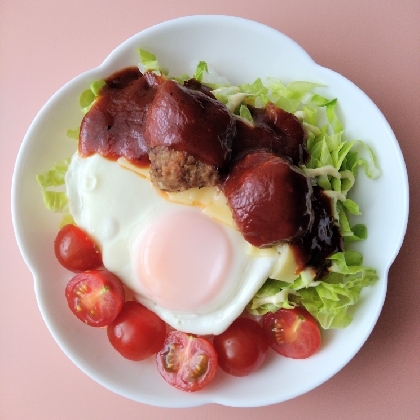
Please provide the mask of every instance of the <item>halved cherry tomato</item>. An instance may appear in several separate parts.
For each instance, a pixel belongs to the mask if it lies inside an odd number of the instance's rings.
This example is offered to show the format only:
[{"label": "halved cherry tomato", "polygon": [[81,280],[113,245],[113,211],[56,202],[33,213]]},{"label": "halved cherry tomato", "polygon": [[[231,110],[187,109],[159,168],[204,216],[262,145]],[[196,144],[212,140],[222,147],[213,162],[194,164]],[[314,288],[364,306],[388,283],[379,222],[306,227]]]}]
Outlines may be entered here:
[{"label": "halved cherry tomato", "polygon": [[100,268],[102,265],[102,256],[97,246],[90,236],[80,228],[74,225],[69,224],[61,228],[56,237],[54,244],[54,249],[56,257],[60,264],[67,269],[75,273]]},{"label": "halved cherry tomato", "polygon": [[228,329],[221,334],[214,337],[213,344],[218,355],[219,366],[226,372],[234,376],[246,376],[260,367],[265,360],[268,348],[268,340],[261,326],[254,320],[247,318],[238,318],[232,323]]},{"label": "halved cherry tomato", "polygon": [[76,274],[69,282],[65,290],[65,294],[70,309],[80,320],[89,325],[95,327],[102,327],[107,325],[116,318],[122,307],[124,300],[125,294],[123,285],[120,279],[111,272],[104,270],[94,270]]},{"label": "halved cherry tomato", "polygon": [[263,327],[269,339],[270,345],[276,352],[286,357],[297,359],[304,359],[309,357],[315,353],[319,348],[321,343],[321,335],[319,326],[315,318],[307,311],[301,307],[296,307],[292,309],[280,309],[273,313],[267,313],[263,319]]},{"label": "halved cherry tomato", "polygon": [[182,332],[176,331],[172,331],[167,334],[163,348],[157,355],[157,367],[159,372],[166,382],[178,389],[189,392],[193,392],[202,389],[212,381],[216,373],[218,364],[217,359],[217,354],[211,342],[204,338],[192,336]]},{"label": "halved cherry tomato", "polygon": [[108,339],[112,345],[121,355],[127,359],[137,361],[145,359],[158,352],[163,346],[166,333],[166,323],[162,320],[154,313],[136,301],[128,301],[124,303],[120,312],[114,320],[108,325],[107,330]]}]

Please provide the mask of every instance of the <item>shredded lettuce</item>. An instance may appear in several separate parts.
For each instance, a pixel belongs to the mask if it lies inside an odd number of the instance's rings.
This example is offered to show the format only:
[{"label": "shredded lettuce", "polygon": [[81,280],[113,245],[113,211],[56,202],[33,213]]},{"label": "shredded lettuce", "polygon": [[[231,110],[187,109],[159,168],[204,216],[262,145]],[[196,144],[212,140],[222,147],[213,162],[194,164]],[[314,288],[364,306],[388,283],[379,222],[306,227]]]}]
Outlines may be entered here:
[{"label": "shredded lettuce", "polygon": [[150,71],[155,73],[159,75],[164,75],[168,74],[168,70],[164,67],[159,64],[156,56],[152,53],[143,49],[139,48],[137,50],[139,57],[140,61],[139,66],[141,71],[145,72]]},{"label": "shredded lettuce", "polygon": [[253,123],[253,118],[250,112],[248,107],[244,105],[241,105],[239,109],[239,116],[251,123]]},{"label": "shredded lettuce", "polygon": [[57,163],[51,168],[45,172],[36,176],[36,178],[41,187],[45,190],[50,187],[56,187],[64,184],[65,174],[67,170],[70,163],[70,159],[68,158]]},{"label": "shredded lettuce", "polygon": [[66,133],[67,135],[67,137],[77,140],[79,139],[80,129],[81,128],[76,128],[78,129],[68,129]]},{"label": "shredded lettuce", "polygon": [[351,307],[356,304],[360,297],[361,290],[375,283],[379,277],[373,268],[362,265],[362,255],[354,251],[345,251],[333,255],[329,258],[332,264],[328,275],[320,281],[314,282],[313,287],[307,287],[302,284],[302,277],[300,276],[292,283],[269,279],[263,285],[252,300],[248,309],[250,313],[258,315],[276,311],[280,308],[291,308],[297,305],[304,306],[319,322],[322,328],[326,329],[347,327],[353,319],[349,312]]},{"label": "shredded lettuce", "polygon": [[[106,83],[104,80],[100,79],[95,81],[91,83],[89,89],[86,90],[81,94],[79,102],[82,111],[84,115],[89,111],[96,98],[100,95],[101,90]],[[74,130],[70,130],[70,134],[74,134]],[[69,130],[68,133],[69,135]]]},{"label": "shredded lettuce", "polygon": [[60,213],[64,213],[63,220],[61,224],[62,226],[64,222],[73,223],[72,218],[68,212],[68,198],[66,192],[59,189],[59,188],[65,185],[65,175],[71,160],[72,159],[68,158],[57,163],[47,171],[36,176],[36,180],[41,187],[41,191],[45,207],[52,212]]},{"label": "shredded lettuce", "polygon": [[208,67],[206,62],[204,61],[200,61],[197,65],[193,78],[200,82],[202,82],[204,73],[208,73]]}]

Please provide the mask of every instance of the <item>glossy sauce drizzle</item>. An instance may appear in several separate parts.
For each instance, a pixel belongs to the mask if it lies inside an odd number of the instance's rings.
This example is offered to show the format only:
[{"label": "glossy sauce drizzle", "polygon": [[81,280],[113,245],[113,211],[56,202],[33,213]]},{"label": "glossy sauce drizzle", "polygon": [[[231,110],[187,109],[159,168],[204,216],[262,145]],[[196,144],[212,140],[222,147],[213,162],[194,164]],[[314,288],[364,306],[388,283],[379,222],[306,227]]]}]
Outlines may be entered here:
[{"label": "glossy sauce drizzle", "polygon": [[331,199],[325,195],[322,188],[318,187],[313,187],[312,202],[312,208],[314,216],[314,220],[312,226],[301,238],[292,244],[299,271],[308,266],[315,268],[316,272],[319,279],[325,275],[326,259],[334,253],[343,251],[343,240],[339,228],[334,220],[332,208]]}]

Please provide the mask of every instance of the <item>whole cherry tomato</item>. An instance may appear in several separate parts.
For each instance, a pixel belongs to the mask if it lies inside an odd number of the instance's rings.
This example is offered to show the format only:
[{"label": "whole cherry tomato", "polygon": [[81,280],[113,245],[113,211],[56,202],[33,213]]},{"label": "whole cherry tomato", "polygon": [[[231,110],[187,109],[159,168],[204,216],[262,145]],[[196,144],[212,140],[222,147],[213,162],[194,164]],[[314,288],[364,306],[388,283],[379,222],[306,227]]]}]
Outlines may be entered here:
[{"label": "whole cherry tomato", "polygon": [[309,357],[315,353],[319,348],[321,343],[321,337],[320,328],[315,318],[307,311],[301,307],[297,307],[292,309],[280,309],[273,313],[267,313],[263,319],[263,327],[269,339],[270,345],[276,352],[286,357],[297,359],[304,359]]},{"label": "whole cherry tomato", "polygon": [[56,237],[54,244],[54,249],[56,257],[60,264],[67,269],[75,273],[100,268],[102,265],[102,255],[92,238],[85,232],[77,226],[69,224],[61,228]]},{"label": "whole cherry tomato", "polygon": [[159,372],[166,382],[178,389],[189,392],[193,392],[202,389],[212,381],[216,373],[218,364],[217,359],[217,354],[211,342],[204,338],[191,335],[178,331],[172,331],[167,334],[163,348],[157,355],[157,367]]},{"label": "whole cherry tomato", "polygon": [[103,270],[94,270],[76,274],[69,282],[65,290],[65,295],[70,309],[80,320],[89,325],[95,327],[102,327],[107,325],[114,320],[120,311],[125,298],[125,294],[123,285],[119,278],[109,271]]},{"label": "whole cherry tomato", "polygon": [[107,330],[108,339],[112,345],[121,355],[127,359],[137,361],[145,359],[158,352],[163,346],[166,333],[166,323],[162,320],[154,313],[136,301],[126,301],[123,305],[121,310],[117,317],[108,325]]},{"label": "whole cherry tomato", "polygon": [[219,366],[226,372],[235,376],[246,376],[260,367],[265,360],[268,347],[268,340],[262,328],[256,321],[246,318],[238,318],[232,323],[228,329],[221,334],[214,337],[213,343],[218,355]]}]

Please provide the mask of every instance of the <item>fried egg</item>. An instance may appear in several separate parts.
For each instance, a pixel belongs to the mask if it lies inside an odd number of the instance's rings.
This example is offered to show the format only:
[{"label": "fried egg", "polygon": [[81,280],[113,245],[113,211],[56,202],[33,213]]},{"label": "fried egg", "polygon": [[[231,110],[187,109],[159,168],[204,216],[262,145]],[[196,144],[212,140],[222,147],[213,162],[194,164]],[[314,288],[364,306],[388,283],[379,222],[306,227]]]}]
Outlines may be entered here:
[{"label": "fried egg", "polygon": [[[177,330],[200,335],[221,333],[238,317],[273,270],[278,272],[279,252],[250,252],[250,246],[225,214],[221,217],[211,217],[212,207],[217,206],[217,200],[206,196],[201,200],[208,203],[203,209],[190,203],[184,194],[177,198],[176,194],[170,197],[155,189],[147,177],[123,167],[117,162],[108,160],[96,154],[90,157],[81,157],[75,153],[66,175],[66,185],[70,211],[76,224],[90,234],[101,248],[104,266],[119,277],[125,285],[135,293],[135,298]],[[287,269],[293,276],[293,265]]]}]

